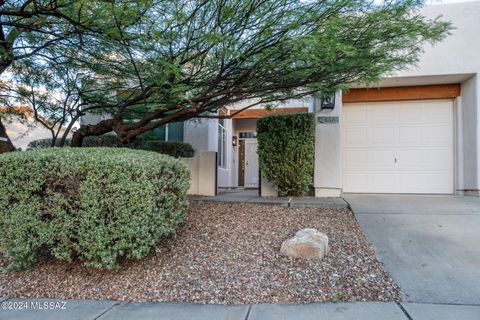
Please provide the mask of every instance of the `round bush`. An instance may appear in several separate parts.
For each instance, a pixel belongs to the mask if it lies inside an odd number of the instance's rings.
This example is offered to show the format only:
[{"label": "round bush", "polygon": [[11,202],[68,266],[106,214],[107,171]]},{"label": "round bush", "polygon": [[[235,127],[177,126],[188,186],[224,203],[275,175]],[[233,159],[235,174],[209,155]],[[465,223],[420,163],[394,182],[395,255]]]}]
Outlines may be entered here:
[{"label": "round bush", "polygon": [[189,186],[190,172],[184,163],[171,157],[148,151],[111,148],[53,148],[49,149],[5,154],[0,155],[0,206],[2,210],[0,217],[0,249],[11,261],[10,269],[21,269],[33,266],[41,254],[49,254],[58,259],[67,261],[78,260],[91,267],[112,269],[117,266],[121,258],[142,258],[156,245],[161,237],[173,233],[186,214],[188,206],[186,193]]}]

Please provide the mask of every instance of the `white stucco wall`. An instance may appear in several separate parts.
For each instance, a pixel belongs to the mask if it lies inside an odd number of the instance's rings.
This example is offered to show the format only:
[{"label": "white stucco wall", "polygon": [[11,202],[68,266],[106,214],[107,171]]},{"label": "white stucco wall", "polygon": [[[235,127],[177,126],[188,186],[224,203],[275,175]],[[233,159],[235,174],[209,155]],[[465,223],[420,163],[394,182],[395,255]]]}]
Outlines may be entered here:
[{"label": "white stucco wall", "polygon": [[[458,194],[466,194],[477,195],[480,187],[480,132],[479,128],[480,84],[478,77],[480,70],[480,1],[463,3],[427,6],[421,9],[422,14],[431,19],[438,18],[451,22],[454,28],[444,40],[434,45],[426,44],[425,51],[421,56],[418,63],[408,69],[386,77],[379,83],[377,87],[396,86],[407,86],[452,83],[461,83],[461,96],[456,101],[456,178],[456,189]],[[317,124],[316,149],[315,187],[317,196],[329,196],[340,195],[336,190],[341,179],[341,148],[338,148],[341,134],[341,105],[337,107],[337,113],[340,117],[340,127],[327,124]]]},{"label": "white stucco wall", "polygon": [[191,144],[195,151],[217,151],[217,136],[218,138],[217,127],[218,121],[215,119],[193,119],[185,122],[184,129],[184,142]]}]

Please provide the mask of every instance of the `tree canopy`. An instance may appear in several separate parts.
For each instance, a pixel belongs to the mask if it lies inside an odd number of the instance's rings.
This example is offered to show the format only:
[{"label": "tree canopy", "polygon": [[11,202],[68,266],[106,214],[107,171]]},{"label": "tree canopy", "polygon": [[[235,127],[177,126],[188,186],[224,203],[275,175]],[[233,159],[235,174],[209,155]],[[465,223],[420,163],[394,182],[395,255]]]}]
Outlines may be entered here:
[{"label": "tree canopy", "polygon": [[[59,42],[42,49],[43,54],[40,59],[24,59],[18,66],[27,63],[30,69],[47,69],[54,80],[64,70],[77,78],[75,87],[81,106],[79,116],[87,112],[102,113],[105,119],[94,125],[82,125],[73,137],[72,146],[79,146],[85,136],[115,132],[121,142],[129,143],[143,133],[173,121],[182,121],[198,117],[216,117],[219,108],[243,101],[251,101],[245,107],[282,101],[343,89],[347,83],[372,83],[391,72],[402,69],[416,62],[425,43],[442,40],[449,28],[449,24],[438,20],[428,20],[418,12],[422,1],[410,0],[387,1],[377,5],[372,1],[348,0],[199,0],[138,0],[121,2],[75,1],[77,13],[86,16],[80,23],[66,19],[76,42],[58,51]],[[60,17],[54,14],[52,19],[68,30],[64,21],[62,8]],[[74,13],[68,9],[66,15]],[[81,9],[84,4],[89,10]],[[86,25],[80,29],[76,25]]]},{"label": "tree canopy", "polygon": [[[80,65],[70,65],[66,62],[79,61],[88,57],[88,52],[93,52],[100,49],[99,44],[109,37],[111,42],[116,39],[108,34],[121,23],[130,24],[141,18],[142,13],[145,8],[144,1],[115,1],[115,5],[108,1],[72,0],[0,0],[0,74],[2,78],[0,93],[4,107],[0,111],[0,139],[0,152],[15,150],[7,136],[2,121],[6,114],[11,114],[14,109],[8,106],[13,92],[18,93],[22,87],[29,87],[32,82],[32,78],[25,75],[14,79],[10,78],[19,75],[19,70],[25,70],[25,65],[29,65],[33,77],[38,70],[33,68],[35,65],[41,68],[49,61],[68,69],[73,73],[78,72],[75,68]],[[117,21],[111,10],[123,10],[128,19]],[[20,84],[16,88],[12,85],[12,81]],[[22,80],[29,80],[27,84],[23,86]]]}]

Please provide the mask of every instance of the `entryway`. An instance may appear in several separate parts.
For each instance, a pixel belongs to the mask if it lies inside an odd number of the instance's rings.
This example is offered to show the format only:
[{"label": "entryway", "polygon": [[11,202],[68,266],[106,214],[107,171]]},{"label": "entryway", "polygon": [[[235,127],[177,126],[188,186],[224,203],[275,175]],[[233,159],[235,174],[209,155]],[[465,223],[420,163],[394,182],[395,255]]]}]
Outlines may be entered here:
[{"label": "entryway", "polygon": [[241,131],[239,142],[239,160],[238,185],[242,187],[249,188],[258,188],[259,184],[259,169],[257,149],[257,139],[252,137],[250,138],[245,138]]}]

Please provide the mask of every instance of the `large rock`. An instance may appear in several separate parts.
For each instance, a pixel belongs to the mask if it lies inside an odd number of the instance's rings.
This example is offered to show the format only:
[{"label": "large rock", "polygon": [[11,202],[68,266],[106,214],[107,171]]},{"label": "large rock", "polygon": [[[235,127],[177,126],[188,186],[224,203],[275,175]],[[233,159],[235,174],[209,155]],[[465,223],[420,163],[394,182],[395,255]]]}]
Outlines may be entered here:
[{"label": "large rock", "polygon": [[291,257],[295,258],[312,259],[322,259],[327,254],[329,250],[328,239],[327,235],[324,234],[315,229],[311,228],[305,228],[307,229],[302,229],[297,232],[294,237],[287,240],[283,242],[280,251],[282,255]]}]

